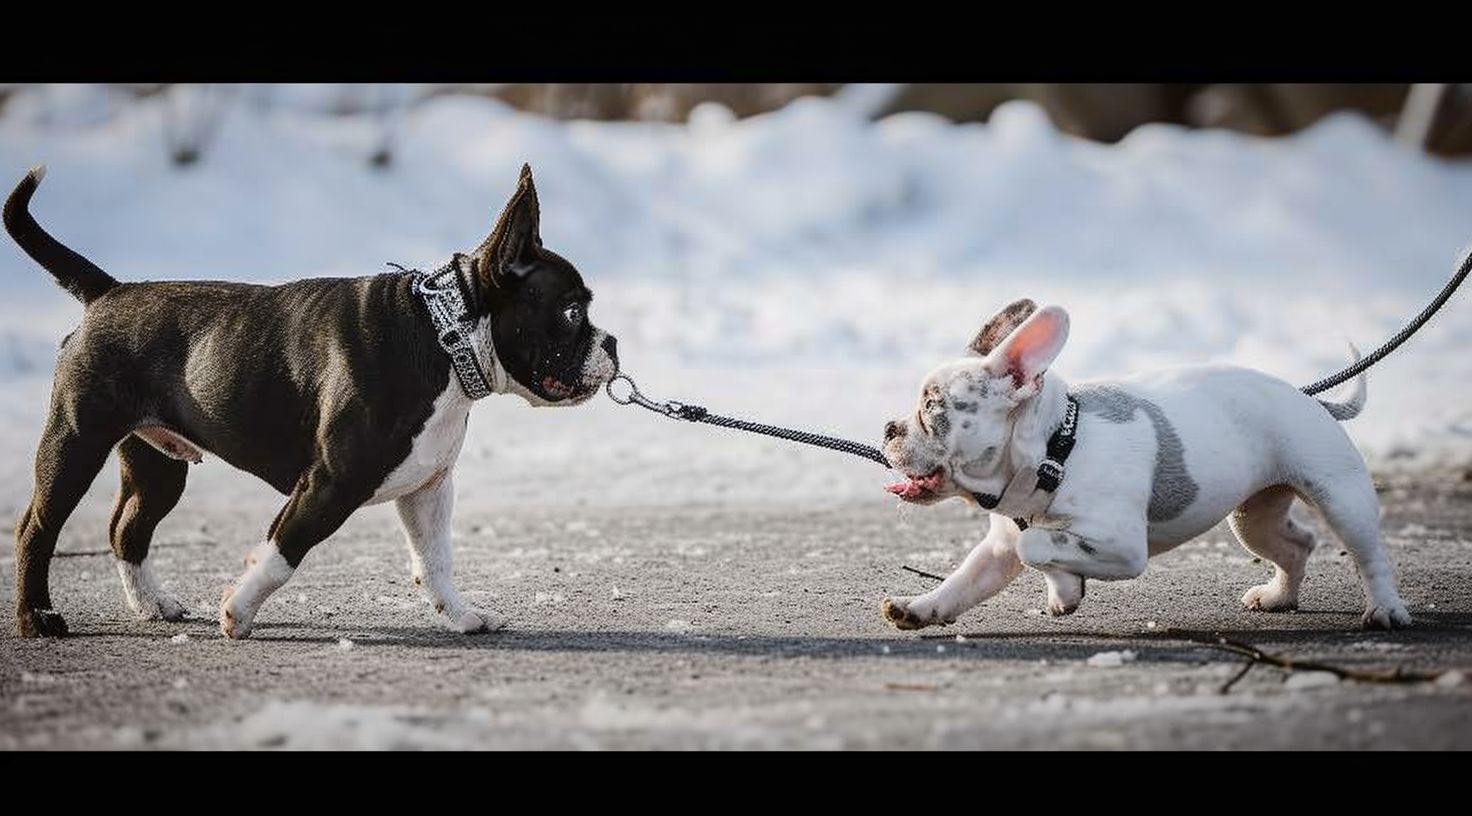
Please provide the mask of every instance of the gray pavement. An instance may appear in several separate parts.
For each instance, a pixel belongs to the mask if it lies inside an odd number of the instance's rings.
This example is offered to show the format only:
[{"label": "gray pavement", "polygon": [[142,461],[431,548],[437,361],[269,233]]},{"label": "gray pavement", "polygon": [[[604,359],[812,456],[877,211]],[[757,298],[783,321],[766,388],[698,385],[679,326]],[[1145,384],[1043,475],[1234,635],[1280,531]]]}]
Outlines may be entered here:
[{"label": "gray pavement", "polygon": [[1472,479],[1453,471],[1392,482],[1383,490],[1384,528],[1416,628],[1396,634],[1358,631],[1362,600],[1352,563],[1333,539],[1322,540],[1311,561],[1301,612],[1275,615],[1242,611],[1237,597],[1270,574],[1221,528],[1153,561],[1145,576],[1121,583],[1092,582],[1079,614],[1058,620],[1042,616],[1044,583],[1032,572],[949,627],[908,634],[890,629],[878,612],[885,594],[915,594],[930,584],[899,565],[946,572],[984,532],[985,517],[958,504],[897,510],[886,498],[855,504],[638,507],[497,507],[474,503],[473,489],[463,489],[456,525],[459,584],[472,601],[511,616],[508,631],[471,637],[447,632],[413,587],[392,509],[368,508],[310,555],[297,576],[262,609],[250,640],[230,643],[219,636],[214,607],[274,511],[260,492],[243,490],[239,503],[186,501],[161,527],[155,543],[160,575],[193,614],[182,625],[131,621],[105,544],[106,490],[99,487],[64,533],[52,591],[74,634],[64,640],[22,640],[15,635],[12,534],[0,554],[0,748],[875,748],[1472,748],[1472,680],[1444,674],[1441,683],[1373,685],[1258,665],[1224,695],[1218,690],[1243,665],[1240,658],[1162,634],[1173,628],[1221,633],[1275,653],[1359,669],[1472,670]]}]

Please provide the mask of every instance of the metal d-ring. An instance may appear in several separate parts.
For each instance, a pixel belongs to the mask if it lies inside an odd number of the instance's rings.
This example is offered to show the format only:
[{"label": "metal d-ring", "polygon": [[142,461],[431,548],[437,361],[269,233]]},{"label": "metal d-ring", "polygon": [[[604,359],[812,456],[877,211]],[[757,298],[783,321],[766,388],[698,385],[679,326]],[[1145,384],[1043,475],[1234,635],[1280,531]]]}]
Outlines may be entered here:
[{"label": "metal d-ring", "polygon": [[[616,403],[622,405],[633,404],[635,397],[639,393],[637,386],[633,379],[626,374],[622,373],[618,373],[608,380],[605,386],[605,389],[609,397]],[[614,383],[621,380],[627,382],[629,386],[629,395],[625,398],[621,399],[614,393]]]},{"label": "metal d-ring", "polygon": [[[652,401],[643,395],[639,390],[634,380],[627,374],[620,372],[609,379],[605,386],[606,392],[615,403],[622,405],[636,404],[646,409],[675,418],[684,407],[681,403],[671,401],[662,403]],[[628,395],[622,399],[615,394],[613,386],[619,379],[627,382],[629,389]]]}]

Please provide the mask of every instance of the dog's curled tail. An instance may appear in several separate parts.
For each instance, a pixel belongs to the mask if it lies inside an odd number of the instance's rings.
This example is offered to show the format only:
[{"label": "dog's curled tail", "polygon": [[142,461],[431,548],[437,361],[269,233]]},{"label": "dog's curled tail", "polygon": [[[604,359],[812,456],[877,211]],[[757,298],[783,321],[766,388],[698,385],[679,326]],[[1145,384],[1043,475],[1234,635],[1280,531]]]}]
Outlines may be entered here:
[{"label": "dog's curled tail", "polygon": [[[1355,379],[1355,389],[1348,402],[1338,403],[1330,402],[1322,399],[1318,400],[1336,421],[1343,421],[1352,419],[1360,413],[1367,401],[1367,380],[1365,372],[1360,372]],[[1349,345],[1352,356],[1352,364],[1360,362],[1361,353],[1351,342]]]},{"label": "dog's curled tail", "polygon": [[85,258],[62,244],[42,229],[29,212],[29,202],[45,173],[45,165],[34,168],[23,178],[6,200],[3,210],[3,220],[6,231],[27,254],[55,277],[60,285],[86,304],[94,300],[118,285],[118,281]]}]

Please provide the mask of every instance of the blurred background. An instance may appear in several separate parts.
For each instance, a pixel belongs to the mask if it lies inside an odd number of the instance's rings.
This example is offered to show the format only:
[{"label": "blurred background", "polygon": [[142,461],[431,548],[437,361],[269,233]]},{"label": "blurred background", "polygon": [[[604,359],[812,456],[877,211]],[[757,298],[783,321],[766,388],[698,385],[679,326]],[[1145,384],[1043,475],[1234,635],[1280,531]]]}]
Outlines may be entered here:
[{"label": "blurred background", "polygon": [[[1356,83],[1188,84],[931,83],[850,85],[813,83],[641,84],[445,84],[412,86],[348,85],[282,88],[278,86],[194,86],[156,83],[98,86],[93,110],[73,112],[95,121],[105,119],[131,99],[215,92],[246,97],[253,107],[264,110],[278,104],[314,107],[322,113],[341,116],[366,115],[383,117],[386,131],[396,111],[441,95],[471,95],[498,100],[519,110],[561,120],[687,122],[693,110],[704,103],[718,103],[739,119],[774,111],[801,97],[834,97],[876,119],[906,111],[933,112],[955,123],[986,122],[999,105],[1011,100],[1028,100],[1042,107],[1055,127],[1064,133],[1106,143],[1117,142],[1143,123],[1167,123],[1199,128],[1218,128],[1260,136],[1280,136],[1298,131],[1337,111],[1357,111],[1406,143],[1446,157],[1472,153],[1472,86],[1453,84]],[[207,107],[186,118],[169,142],[175,158],[183,165],[193,161],[208,141],[217,110]],[[391,161],[393,136],[385,131],[381,150],[370,156],[376,162]],[[0,107],[9,95],[38,87],[0,83]]]},{"label": "blurred background", "polygon": [[[887,418],[910,409],[922,375],[956,353],[992,311],[1021,295],[1062,304],[1074,315],[1072,340],[1056,367],[1072,380],[1128,373],[1145,367],[1214,361],[1251,365],[1304,384],[1344,364],[1347,340],[1369,350],[1419,311],[1450,274],[1472,226],[1472,85],[1122,84],[0,85],[0,167],[17,181],[32,164],[50,165],[32,210],[51,232],[123,280],[205,278],[277,282],[305,276],[377,274],[387,261],[429,268],[481,241],[529,161],[541,192],[544,242],[577,264],[598,295],[593,320],[618,335],[624,363],[651,396],[704,404],[716,410],[873,441]],[[600,400],[576,411],[533,411],[507,397],[477,409],[465,458],[493,488],[480,497],[487,502],[662,503],[877,498],[885,474],[862,460],[703,427],[677,425]],[[1371,374],[1367,413],[1346,428],[1378,468],[1472,464],[1472,309],[1463,293],[1432,325]],[[10,393],[0,514],[20,511],[58,343],[82,311],[9,241],[0,255],[0,384]],[[647,468],[669,479],[623,478]]]}]

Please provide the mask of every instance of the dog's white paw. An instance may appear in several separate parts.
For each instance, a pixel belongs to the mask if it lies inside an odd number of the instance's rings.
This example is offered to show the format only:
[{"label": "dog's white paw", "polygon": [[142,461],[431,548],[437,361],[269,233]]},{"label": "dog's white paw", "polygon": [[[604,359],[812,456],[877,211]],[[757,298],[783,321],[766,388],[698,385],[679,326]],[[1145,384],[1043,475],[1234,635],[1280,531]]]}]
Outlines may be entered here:
[{"label": "dog's white paw", "polygon": [[1050,572],[1045,574],[1047,589],[1047,613],[1054,617],[1070,615],[1076,612],[1085,594],[1085,582],[1083,578],[1070,573]]},{"label": "dog's white paw", "polygon": [[1054,598],[1050,598],[1047,605],[1047,612],[1050,616],[1059,617],[1070,615],[1077,611],[1079,604],[1076,602],[1071,604],[1065,601]]},{"label": "dog's white paw", "polygon": [[1412,618],[1399,599],[1389,603],[1373,604],[1368,607],[1362,618],[1362,627],[1366,629],[1380,629],[1391,630],[1412,625]]},{"label": "dog's white paw", "polygon": [[118,558],[116,564],[121,580],[127,604],[137,619],[145,621],[157,620],[174,621],[182,620],[185,615],[185,607],[163,591],[147,560],[137,565]]},{"label": "dog's white paw", "polygon": [[175,622],[183,620],[186,613],[185,607],[178,601],[166,594],[159,592],[150,597],[142,600],[136,604],[130,604],[135,615],[140,621],[161,620]]},{"label": "dog's white paw", "polygon": [[226,595],[221,605],[220,616],[220,625],[222,634],[232,640],[244,639],[249,636],[252,627],[255,609],[245,609],[238,601],[238,592],[227,590]]},{"label": "dog's white paw", "polygon": [[507,623],[507,618],[495,613],[468,608],[456,615],[450,616],[450,627],[457,632],[464,633],[490,632],[502,629]]},{"label": "dog's white paw", "polygon": [[883,600],[881,607],[884,617],[897,628],[903,630],[912,630],[934,625],[949,625],[953,620],[943,619],[933,607],[928,609],[914,597],[890,597]]},{"label": "dog's white paw", "polygon": [[1269,583],[1250,588],[1242,597],[1241,602],[1245,609],[1253,611],[1274,612],[1290,611],[1298,608],[1297,598],[1275,583]]}]

